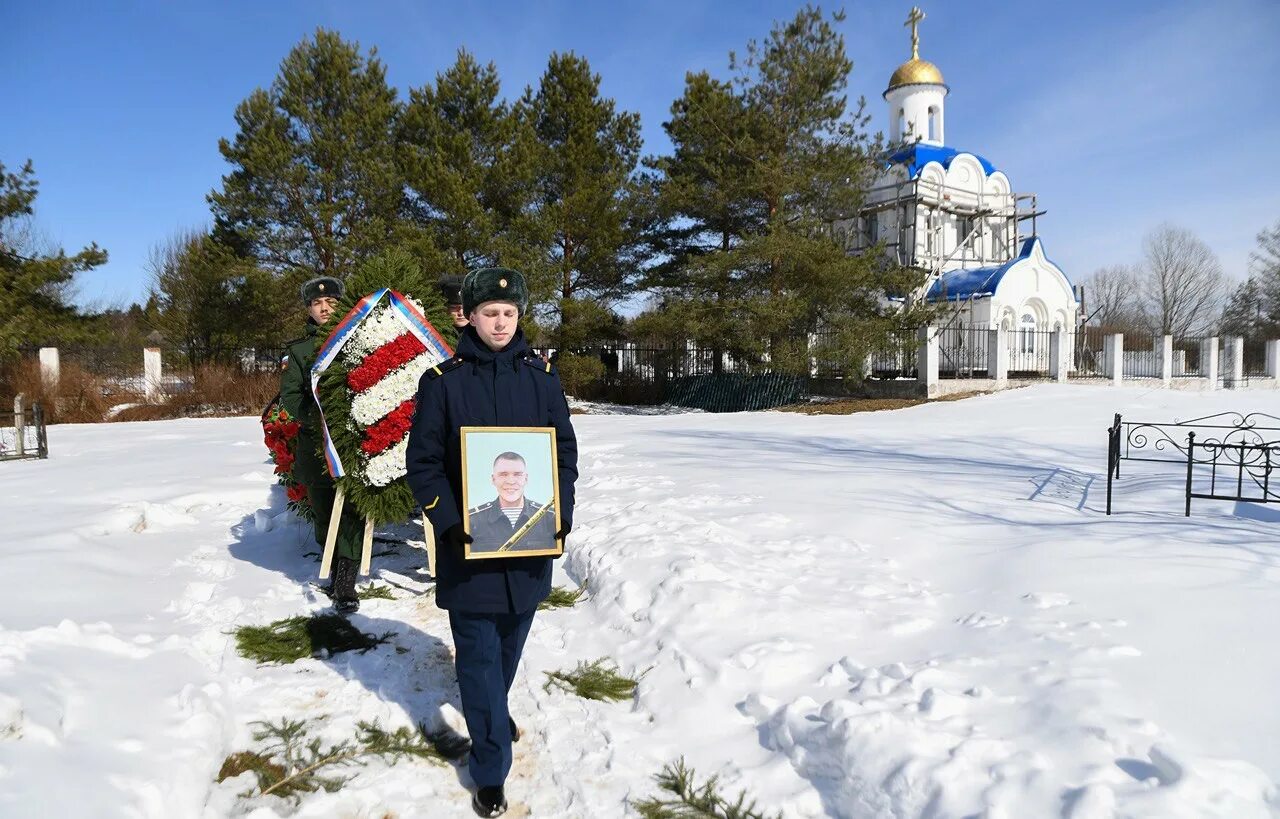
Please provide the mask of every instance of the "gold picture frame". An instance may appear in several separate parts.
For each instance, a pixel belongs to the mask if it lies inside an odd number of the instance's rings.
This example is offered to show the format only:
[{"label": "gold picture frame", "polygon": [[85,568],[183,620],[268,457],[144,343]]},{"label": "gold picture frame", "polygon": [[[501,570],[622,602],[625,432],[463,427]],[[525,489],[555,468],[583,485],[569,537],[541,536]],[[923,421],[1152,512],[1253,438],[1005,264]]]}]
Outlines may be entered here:
[{"label": "gold picture frame", "polygon": [[460,428],[464,531],[474,539],[465,546],[464,557],[469,560],[563,555],[563,541],[555,536],[561,529],[561,505],[556,435],[554,427],[487,427],[465,426]]}]

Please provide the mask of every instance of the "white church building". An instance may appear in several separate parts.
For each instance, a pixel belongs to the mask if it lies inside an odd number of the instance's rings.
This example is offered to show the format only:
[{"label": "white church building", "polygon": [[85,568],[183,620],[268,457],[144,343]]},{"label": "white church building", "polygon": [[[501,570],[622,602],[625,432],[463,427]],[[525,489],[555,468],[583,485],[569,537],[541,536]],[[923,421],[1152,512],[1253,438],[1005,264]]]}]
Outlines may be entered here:
[{"label": "white church building", "polygon": [[855,251],[866,250],[880,241],[900,264],[924,269],[929,276],[921,289],[905,298],[945,304],[942,323],[1005,330],[1012,346],[1039,344],[1037,331],[1075,330],[1079,306],[1071,284],[1061,268],[1051,261],[1035,228],[1040,211],[1034,194],[1016,194],[1006,174],[983,156],[946,145],[945,100],[950,90],[937,66],[919,57],[918,24],[925,16],[913,8],[907,22],[912,31],[912,57],[895,69],[883,94],[888,106],[890,143],[901,147],[890,157],[886,170],[873,187],[856,218],[840,224]]}]

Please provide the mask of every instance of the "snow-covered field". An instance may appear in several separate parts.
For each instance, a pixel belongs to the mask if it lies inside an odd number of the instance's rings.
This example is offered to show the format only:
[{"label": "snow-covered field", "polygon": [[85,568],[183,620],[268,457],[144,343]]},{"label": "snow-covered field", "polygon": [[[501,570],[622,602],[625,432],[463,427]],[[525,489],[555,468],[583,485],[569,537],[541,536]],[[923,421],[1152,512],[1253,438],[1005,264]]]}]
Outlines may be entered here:
[{"label": "snow-covered field", "polygon": [[[1277,509],[1203,500],[1183,519],[1178,469],[1127,466],[1113,518],[1104,517],[1105,429],[1115,411],[1151,420],[1184,419],[1227,409],[1280,414],[1280,392],[1192,393],[1049,385],[967,400],[850,417],[775,413],[574,416],[582,447],[577,523],[557,583],[586,585],[590,596],[575,608],[539,614],[511,700],[525,733],[508,787],[515,817],[627,816],[627,802],[654,793],[652,775],[678,757],[787,816],[1083,817],[1270,816],[1280,809],[1275,781],[1280,777],[1280,552]],[[253,746],[252,721],[318,717],[327,738],[350,738],[357,720],[379,719],[385,726],[458,723],[447,621],[434,606],[416,548],[392,545],[374,564],[399,599],[366,601],[354,620],[364,631],[397,635],[377,650],[261,667],[236,655],[230,628],[324,608],[326,601],[306,585],[316,571],[309,531],[291,520],[265,458],[257,418],[53,427],[50,461],[0,464],[0,509],[6,522],[0,592],[0,814],[6,817],[447,816],[470,816],[463,771],[419,762],[366,765],[341,791],[306,796],[297,808],[273,797],[241,801],[250,776],[214,784],[224,756]],[[601,656],[642,677],[634,702],[608,705],[543,690],[544,673]]]}]

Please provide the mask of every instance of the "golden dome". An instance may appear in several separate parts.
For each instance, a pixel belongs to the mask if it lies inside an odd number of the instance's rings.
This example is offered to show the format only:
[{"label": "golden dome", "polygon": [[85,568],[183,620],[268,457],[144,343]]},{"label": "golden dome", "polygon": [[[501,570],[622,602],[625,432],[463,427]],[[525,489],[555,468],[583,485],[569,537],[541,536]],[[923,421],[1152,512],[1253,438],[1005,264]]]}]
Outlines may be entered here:
[{"label": "golden dome", "polygon": [[894,72],[890,79],[887,91],[906,85],[921,84],[930,84],[945,85],[943,76],[938,68],[931,62],[914,57],[900,65]]}]

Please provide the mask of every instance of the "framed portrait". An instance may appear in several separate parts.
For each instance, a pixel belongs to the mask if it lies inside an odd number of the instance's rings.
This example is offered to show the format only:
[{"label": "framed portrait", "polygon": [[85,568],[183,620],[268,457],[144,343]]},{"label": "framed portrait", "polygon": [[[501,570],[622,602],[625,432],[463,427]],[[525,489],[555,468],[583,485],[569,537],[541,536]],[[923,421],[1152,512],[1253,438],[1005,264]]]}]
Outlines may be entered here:
[{"label": "framed portrait", "polygon": [[556,435],[552,427],[462,427],[460,431],[463,480],[464,529],[474,540],[466,546],[465,559],[479,559],[561,555],[564,544],[555,537],[560,528],[560,500]]}]

